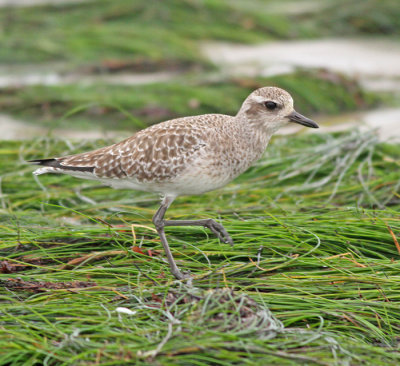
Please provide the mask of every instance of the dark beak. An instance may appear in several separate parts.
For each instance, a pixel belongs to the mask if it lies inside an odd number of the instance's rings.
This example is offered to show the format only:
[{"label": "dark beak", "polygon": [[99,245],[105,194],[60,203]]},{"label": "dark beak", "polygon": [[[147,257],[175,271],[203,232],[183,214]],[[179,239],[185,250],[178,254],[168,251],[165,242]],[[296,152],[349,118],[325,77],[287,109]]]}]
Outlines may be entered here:
[{"label": "dark beak", "polygon": [[319,128],[318,124],[312,120],[302,115],[294,110],[293,111],[293,112],[287,116],[288,119],[293,122],[298,123],[304,126],[312,128]]}]

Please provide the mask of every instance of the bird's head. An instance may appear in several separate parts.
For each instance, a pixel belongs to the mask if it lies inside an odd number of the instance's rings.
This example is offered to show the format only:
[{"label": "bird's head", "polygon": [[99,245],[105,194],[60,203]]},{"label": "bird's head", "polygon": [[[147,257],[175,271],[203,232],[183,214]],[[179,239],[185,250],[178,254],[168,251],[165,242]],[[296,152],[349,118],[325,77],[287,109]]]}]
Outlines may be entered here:
[{"label": "bird's head", "polygon": [[297,123],[310,128],[318,128],[317,123],[295,111],[293,105],[293,100],[290,94],[285,90],[275,87],[264,87],[256,90],[249,95],[244,102],[237,116],[243,117],[251,124],[263,129],[267,132],[271,134],[275,132],[281,127],[290,122]]}]

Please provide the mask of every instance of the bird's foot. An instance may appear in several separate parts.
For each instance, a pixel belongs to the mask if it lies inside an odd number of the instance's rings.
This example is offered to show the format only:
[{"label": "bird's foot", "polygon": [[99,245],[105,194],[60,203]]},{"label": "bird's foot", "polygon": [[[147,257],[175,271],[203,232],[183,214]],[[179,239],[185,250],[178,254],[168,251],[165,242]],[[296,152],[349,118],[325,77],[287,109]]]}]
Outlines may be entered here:
[{"label": "bird's foot", "polygon": [[176,270],[171,270],[172,273],[176,279],[181,280],[191,280],[192,278],[190,271],[186,272],[182,272],[178,269],[174,269]]},{"label": "bird's foot", "polygon": [[205,225],[208,229],[212,232],[223,242],[229,244],[233,247],[233,240],[224,227],[224,226],[215,221],[211,219],[209,219]]}]

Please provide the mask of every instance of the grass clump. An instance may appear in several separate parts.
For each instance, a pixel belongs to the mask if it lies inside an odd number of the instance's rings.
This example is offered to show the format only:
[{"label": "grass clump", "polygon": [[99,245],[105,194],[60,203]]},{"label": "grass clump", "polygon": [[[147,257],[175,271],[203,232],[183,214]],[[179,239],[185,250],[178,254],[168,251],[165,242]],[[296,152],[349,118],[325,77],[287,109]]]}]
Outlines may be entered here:
[{"label": "grass clump", "polygon": [[46,139],[29,142],[6,142],[1,146],[0,252],[1,258],[0,347],[0,364],[55,364],[74,365],[95,362],[100,365],[141,364],[174,364],[195,365],[239,363],[293,365],[303,363],[312,365],[353,364],[395,365],[399,363],[398,340],[400,317],[398,310],[400,257],[399,145],[381,144],[374,135],[353,133],[331,135],[311,135],[276,139],[268,149],[265,158],[227,187],[198,197],[192,196],[178,199],[168,212],[172,218],[220,218],[233,238],[235,247],[221,243],[208,232],[197,228],[168,228],[168,234],[172,249],[180,267],[191,271],[194,277],[192,286],[173,281],[151,221],[158,204],[157,198],[147,193],[120,191],[70,177],[54,175],[40,176],[36,182],[23,160],[41,155],[52,156],[87,150],[104,145],[106,141],[88,142],[74,146],[63,140]]}]

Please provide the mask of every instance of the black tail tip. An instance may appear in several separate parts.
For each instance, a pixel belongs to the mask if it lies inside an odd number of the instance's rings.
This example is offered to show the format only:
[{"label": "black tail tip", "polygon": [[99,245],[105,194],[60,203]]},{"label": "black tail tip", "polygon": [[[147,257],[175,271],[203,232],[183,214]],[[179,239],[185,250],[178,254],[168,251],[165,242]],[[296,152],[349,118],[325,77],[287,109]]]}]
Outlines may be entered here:
[{"label": "black tail tip", "polygon": [[57,160],[53,158],[49,158],[47,159],[35,159],[27,161],[29,163],[33,165],[39,165],[46,166],[51,165]]}]

